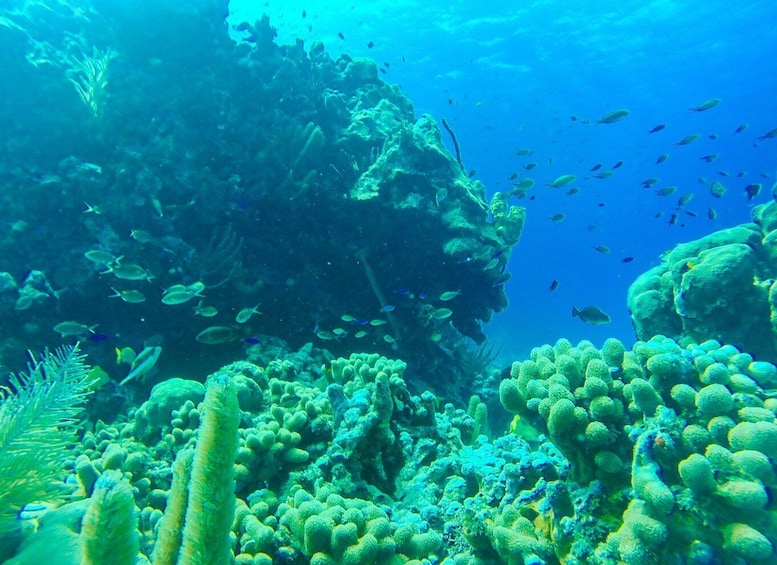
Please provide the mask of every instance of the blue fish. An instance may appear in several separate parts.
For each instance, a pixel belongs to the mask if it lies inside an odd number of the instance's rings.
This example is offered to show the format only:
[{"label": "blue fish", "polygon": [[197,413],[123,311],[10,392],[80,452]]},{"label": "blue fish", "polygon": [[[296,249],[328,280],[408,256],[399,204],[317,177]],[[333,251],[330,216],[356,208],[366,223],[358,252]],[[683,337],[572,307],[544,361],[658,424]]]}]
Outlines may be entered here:
[{"label": "blue fish", "polygon": [[356,319],[351,322],[353,325],[362,326],[363,326],[369,323],[369,320],[364,318],[358,318],[360,319]]},{"label": "blue fish", "polygon": [[384,305],[380,310],[380,312],[387,313],[385,312],[390,312],[394,310],[395,310],[395,306],[391,305]]},{"label": "blue fish", "polygon": [[106,334],[102,333],[94,333],[89,335],[88,337],[90,341],[99,342],[107,340],[110,337]]},{"label": "blue fish", "polygon": [[252,345],[260,343],[260,342],[259,338],[253,337],[248,337],[243,339],[243,340],[246,344],[250,344]]},{"label": "blue fish", "polygon": [[410,290],[407,288],[400,288],[393,291],[395,294],[406,295],[410,293]]}]

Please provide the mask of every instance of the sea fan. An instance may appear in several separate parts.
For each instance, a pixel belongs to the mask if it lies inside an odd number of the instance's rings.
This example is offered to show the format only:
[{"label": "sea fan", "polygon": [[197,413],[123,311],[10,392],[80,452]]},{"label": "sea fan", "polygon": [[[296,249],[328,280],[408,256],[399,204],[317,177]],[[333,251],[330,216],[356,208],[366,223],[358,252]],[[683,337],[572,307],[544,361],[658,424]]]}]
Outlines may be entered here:
[{"label": "sea fan", "polygon": [[15,529],[17,512],[27,503],[55,500],[63,495],[63,465],[74,439],[78,416],[94,382],[77,345],[59,348],[53,354],[46,350],[38,361],[33,356],[27,374],[11,375],[9,386],[0,388],[0,536]]}]

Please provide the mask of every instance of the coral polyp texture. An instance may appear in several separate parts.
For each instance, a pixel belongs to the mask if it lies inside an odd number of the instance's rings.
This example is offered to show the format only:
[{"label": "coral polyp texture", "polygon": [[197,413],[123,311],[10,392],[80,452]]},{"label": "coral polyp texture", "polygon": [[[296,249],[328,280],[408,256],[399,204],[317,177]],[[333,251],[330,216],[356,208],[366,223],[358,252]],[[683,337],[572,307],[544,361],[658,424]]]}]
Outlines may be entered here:
[{"label": "coral polyp texture", "polygon": [[574,346],[565,340],[533,350],[531,359],[512,365],[511,378],[501,382],[500,397],[503,407],[516,414],[514,426],[531,425],[548,438],[571,462],[564,490],[574,502],[583,492],[595,502],[580,515],[574,505],[556,506],[549,499],[546,514],[552,517],[555,550],[569,548],[565,561],[578,563],[714,563],[772,563],[777,535],[774,507],[769,495],[777,479],[773,462],[777,451],[775,367],[729,345],[708,341],[683,347],[667,337],[660,336],[636,343],[630,352],[617,340],[608,340],[600,351],[587,341]]},{"label": "coral polyp texture", "polygon": [[659,333],[681,341],[701,341],[711,338],[736,345],[764,360],[777,362],[777,245],[777,202],[773,201],[753,208],[752,222],[714,232],[700,239],[679,245],[662,256],[661,264],[639,276],[628,290],[628,305],[638,338],[645,339]]},{"label": "coral polyp texture", "polygon": [[155,386],[146,402],[112,424],[87,423],[61,474],[70,501],[29,501],[16,518],[17,534],[3,537],[13,565],[35,562],[50,544],[64,544],[58,564],[89,562],[115,546],[122,562],[152,563],[447,564],[772,563],[777,555],[777,518],[771,493],[777,486],[776,367],[714,340],[683,346],[660,335],[627,348],[612,338],[599,349],[586,340],[574,346],[567,340],[535,348],[527,360],[515,362],[499,388],[499,401],[513,419],[503,432],[490,434],[486,403],[474,396],[467,410],[441,403],[430,391],[416,396],[407,388],[408,365],[376,354],[356,354],[322,363],[317,351],[281,353],[265,367],[244,361],[225,366],[202,383],[178,378]]}]

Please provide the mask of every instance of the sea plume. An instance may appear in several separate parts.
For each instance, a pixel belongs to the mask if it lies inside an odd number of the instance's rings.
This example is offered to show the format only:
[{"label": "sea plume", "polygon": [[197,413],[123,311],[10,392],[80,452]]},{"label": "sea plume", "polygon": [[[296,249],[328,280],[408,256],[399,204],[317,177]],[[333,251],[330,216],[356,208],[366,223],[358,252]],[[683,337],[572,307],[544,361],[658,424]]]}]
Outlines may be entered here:
[{"label": "sea plume", "polygon": [[77,345],[57,349],[52,353],[46,350],[38,360],[32,354],[27,373],[11,375],[9,385],[0,388],[0,537],[16,529],[16,515],[25,504],[37,501],[48,502],[63,496],[63,463],[75,438],[77,418],[91,389],[94,380]]}]

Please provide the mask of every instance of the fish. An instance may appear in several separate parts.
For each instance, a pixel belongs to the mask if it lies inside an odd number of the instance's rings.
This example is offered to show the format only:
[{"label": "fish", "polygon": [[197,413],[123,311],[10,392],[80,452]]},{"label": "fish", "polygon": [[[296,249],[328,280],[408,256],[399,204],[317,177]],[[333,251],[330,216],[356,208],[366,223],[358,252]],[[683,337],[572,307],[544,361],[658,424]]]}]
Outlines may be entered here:
[{"label": "fish", "polygon": [[214,317],[218,314],[218,310],[214,307],[209,305],[205,305],[203,300],[200,300],[197,306],[194,307],[194,314],[207,318]]},{"label": "fish", "polygon": [[337,35],[341,40],[345,40],[345,37],[343,33],[342,32],[338,32]]},{"label": "fish", "polygon": [[236,341],[240,337],[240,333],[237,328],[226,326],[210,326],[202,331],[195,337],[196,341],[205,344],[212,345],[228,343]]},{"label": "fish", "polygon": [[665,153],[659,156],[656,161],[656,164],[660,164],[664,162],[668,159],[669,156],[670,155]]},{"label": "fish", "polygon": [[678,200],[678,207],[682,207],[692,200],[693,196],[694,198],[694,193],[686,193],[681,196]]},{"label": "fish", "polygon": [[677,190],[677,186],[667,186],[656,191],[656,195],[662,197],[668,196],[672,194]]},{"label": "fish", "polygon": [[164,294],[161,301],[166,305],[176,305],[183,304],[201,295],[186,289],[182,290],[175,290]]},{"label": "fish", "polygon": [[556,223],[563,221],[565,218],[565,214],[561,213],[557,213],[547,219],[550,221]]},{"label": "fish", "polygon": [[700,160],[702,160],[708,163],[712,162],[713,161],[718,158],[719,155],[716,153],[708,155],[707,155],[700,157]]},{"label": "fish", "polygon": [[367,331],[363,330],[359,330],[361,331],[357,331],[354,335],[354,339],[355,338],[359,339],[364,337],[367,335]]},{"label": "fish", "polygon": [[756,197],[760,194],[762,188],[761,184],[755,183],[757,184],[748,184],[745,188],[745,193],[749,201]]},{"label": "fish", "polygon": [[325,330],[321,330],[316,333],[316,334],[318,338],[325,341],[329,341],[337,339],[337,338],[334,333]]},{"label": "fish", "polygon": [[87,251],[83,255],[90,261],[96,264],[100,265],[107,266],[115,261],[116,257],[111,253],[107,251],[96,249]]},{"label": "fish", "polygon": [[678,214],[674,213],[672,213],[668,221],[667,220],[667,225],[670,226],[677,224],[677,222],[679,218]]},{"label": "fish", "polygon": [[595,325],[603,325],[611,322],[610,318],[606,313],[596,306],[588,306],[581,309],[573,306],[572,313],[572,317],[579,317],[583,322]]},{"label": "fish", "polygon": [[339,328],[334,328],[332,331],[333,334],[338,337],[342,337],[347,336],[348,332],[345,329],[337,327]]},{"label": "fish", "polygon": [[748,129],[749,125],[747,124],[743,124],[739,126],[738,126],[734,132],[736,134],[741,133]]},{"label": "fish", "polygon": [[397,308],[393,305],[387,304],[380,308],[380,312],[385,313],[394,311]]},{"label": "fish", "polygon": [[612,177],[615,173],[612,171],[604,171],[594,175],[594,178],[602,180],[605,179]]},{"label": "fish", "polygon": [[386,320],[378,319],[374,319],[369,322],[370,326],[375,326],[375,327],[387,324]]},{"label": "fish", "polygon": [[572,187],[566,191],[566,194],[570,196],[574,196],[574,195],[579,193],[580,191],[581,190],[577,187]]},{"label": "fish", "polygon": [[621,263],[627,264],[628,263],[632,262],[634,259],[634,257],[630,256],[628,256],[621,259]]},{"label": "fish", "polygon": [[455,298],[460,295],[461,295],[461,290],[457,290],[455,291],[448,291],[444,292],[440,295],[439,300],[444,301],[449,301]]},{"label": "fish", "polygon": [[130,233],[130,237],[140,243],[148,243],[152,242],[154,238],[148,231],[140,229],[131,229]]},{"label": "fish", "polygon": [[562,188],[567,186],[571,184],[575,181],[577,177],[571,174],[567,174],[557,177],[555,180],[545,186],[552,188]]},{"label": "fish", "polygon": [[59,333],[61,337],[77,337],[89,333],[94,333],[94,329],[99,325],[96,324],[91,326],[75,321],[66,321],[59,323],[53,327],[53,331]]},{"label": "fish", "polygon": [[659,124],[652,128],[648,133],[650,134],[658,132],[664,129],[665,129],[666,125],[664,124]]},{"label": "fish", "polygon": [[261,340],[257,337],[247,337],[242,340],[245,344],[254,345],[261,343]]},{"label": "fish", "polygon": [[642,181],[642,183],[643,187],[648,188],[659,181],[659,179],[654,177],[652,177]]},{"label": "fish", "polygon": [[155,277],[149,273],[142,267],[134,263],[121,263],[121,257],[118,257],[113,264],[106,265],[106,270],[100,273],[103,274],[112,274],[119,279],[135,281],[143,280],[150,282]]},{"label": "fish", "polygon": [[715,107],[719,104],[721,100],[715,98],[706,101],[700,104],[695,107],[689,109],[689,113],[705,111]]},{"label": "fish", "polygon": [[710,193],[713,197],[718,198],[722,198],[727,193],[727,188],[723,184],[716,180],[711,183],[710,188]]},{"label": "fish", "polygon": [[777,138],[777,128],[771,130],[765,134],[757,138],[758,141],[764,141],[767,139],[772,139]]},{"label": "fish", "polygon": [[440,341],[442,337],[442,333],[438,331],[433,333],[430,337],[430,342],[431,340],[434,344]]},{"label": "fish", "polygon": [[374,41],[370,40],[371,41],[368,41],[366,45],[369,49],[373,48],[375,44]]},{"label": "fish", "polygon": [[435,202],[438,207],[439,207],[440,203],[445,200],[445,199],[448,195],[448,191],[447,188],[441,188],[436,191],[435,198]]},{"label": "fish", "polygon": [[383,340],[387,343],[392,344],[396,343],[395,337],[394,339],[392,335],[386,334],[383,336]]},{"label": "fish", "polygon": [[111,286],[111,290],[115,293],[109,296],[111,298],[119,298],[125,302],[130,303],[142,303],[146,301],[146,297],[138,290],[122,290],[120,291],[112,287]]},{"label": "fish", "polygon": [[596,123],[601,124],[611,124],[622,120],[628,116],[630,112],[622,109],[613,111],[602,116]]},{"label": "fish", "polygon": [[430,313],[430,319],[434,319],[441,320],[449,318],[453,312],[451,309],[445,308],[439,308]]},{"label": "fish", "polygon": [[499,265],[499,261],[500,262],[498,258],[493,258],[485,265],[484,270],[489,270]]},{"label": "fish", "polygon": [[345,322],[350,323],[354,322],[356,319],[357,318],[351,315],[345,314],[341,316],[341,320]]},{"label": "fish", "polygon": [[101,215],[103,212],[99,205],[91,205],[85,201],[83,202],[86,208],[83,212],[84,213],[93,213],[96,215]]},{"label": "fish", "polygon": [[537,163],[531,162],[523,166],[523,168],[528,171],[529,171],[533,169],[537,166]]},{"label": "fish", "polygon": [[255,314],[261,314],[257,309],[260,305],[258,304],[253,307],[247,307],[240,310],[237,314],[235,320],[238,324],[243,324],[249,321],[251,317]]},{"label": "fish", "polygon": [[134,379],[143,377],[149,374],[156,364],[162,352],[162,348],[158,346],[153,347],[146,347],[135,357],[130,366],[130,371],[124,379],[118,385],[123,385]]},{"label": "fish", "polygon": [[558,287],[559,283],[559,281],[555,279],[553,279],[550,284],[549,287],[549,293],[553,293]]},{"label": "fish", "polygon": [[519,177],[519,173],[516,172],[512,174],[508,177],[508,180],[515,180]]},{"label": "fish", "polygon": [[137,356],[135,351],[130,347],[119,348],[115,348],[116,360],[116,365],[126,364],[131,365]]},{"label": "fish", "polygon": [[690,134],[674,145],[677,147],[688,145],[700,139],[701,135],[699,134]]},{"label": "fish", "polygon": [[608,254],[612,251],[609,247],[602,245],[595,245],[597,246],[593,246],[593,249],[603,254]]},{"label": "fish", "polygon": [[535,183],[533,179],[529,178],[526,178],[521,180],[513,185],[517,189],[527,190],[533,187]]},{"label": "fish", "polygon": [[613,165],[612,169],[616,169],[620,167],[624,164],[624,160],[623,162],[622,160],[617,162]]},{"label": "fish", "polygon": [[710,207],[708,207],[707,216],[709,220],[713,220],[717,218],[717,213],[714,208]]},{"label": "fish", "polygon": [[595,165],[589,170],[592,172],[597,170],[601,168],[603,164],[599,163]]},{"label": "fish", "polygon": [[726,177],[730,176],[730,173],[726,171],[721,170],[716,172],[721,176]]},{"label": "fish", "polygon": [[477,169],[472,169],[467,173],[467,177],[469,178],[473,178],[477,173]]},{"label": "fish", "polygon": [[523,149],[519,149],[516,153],[516,155],[520,156],[524,156],[528,155],[532,153],[532,150],[527,148],[521,148]]},{"label": "fish", "polygon": [[410,289],[406,288],[405,288],[394,289],[393,293],[401,295],[406,295],[410,294]]}]

